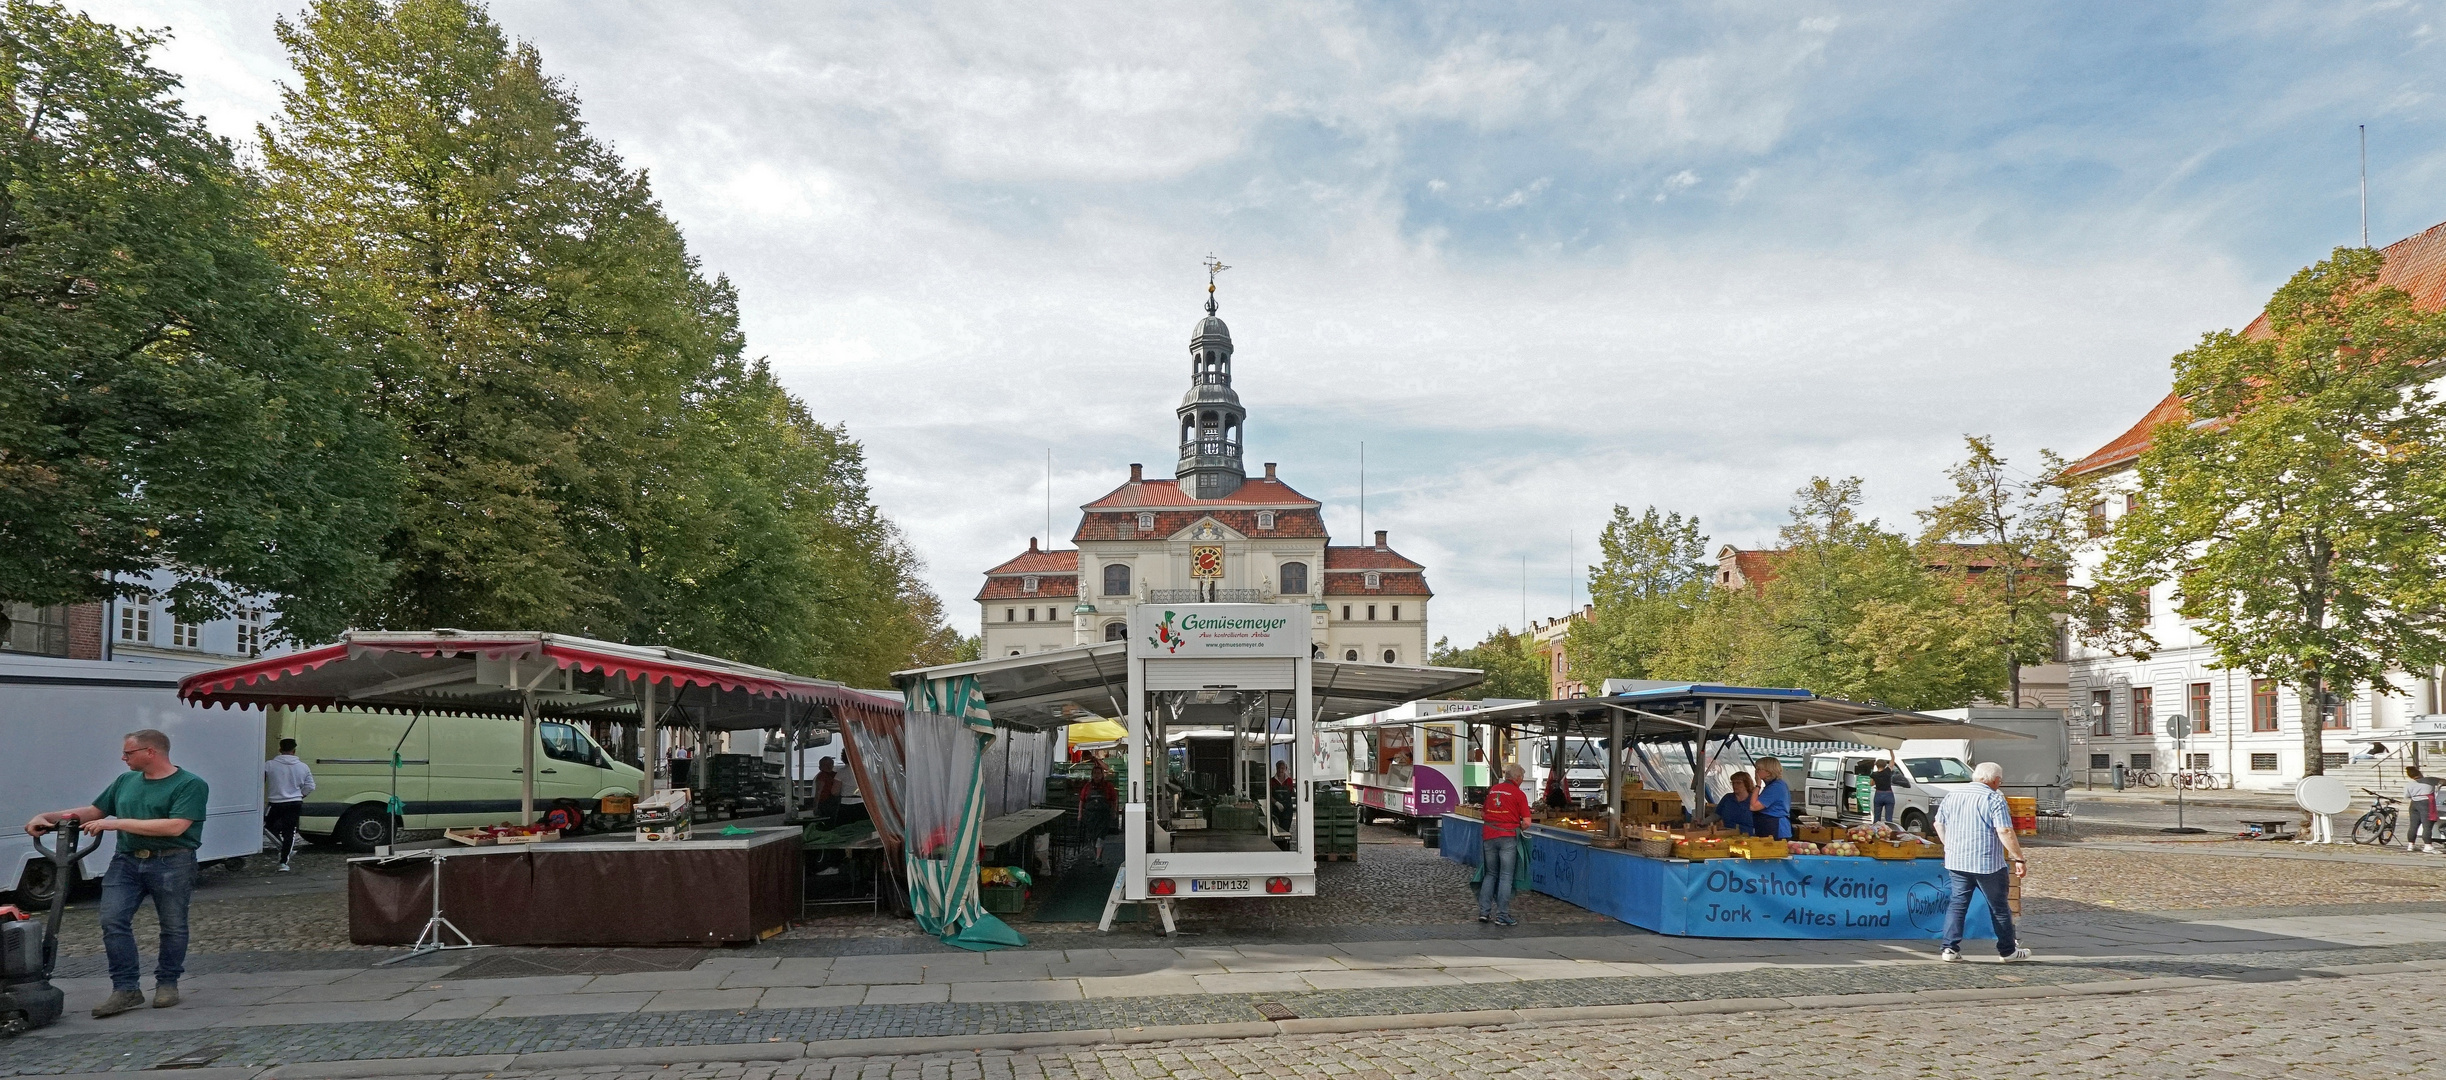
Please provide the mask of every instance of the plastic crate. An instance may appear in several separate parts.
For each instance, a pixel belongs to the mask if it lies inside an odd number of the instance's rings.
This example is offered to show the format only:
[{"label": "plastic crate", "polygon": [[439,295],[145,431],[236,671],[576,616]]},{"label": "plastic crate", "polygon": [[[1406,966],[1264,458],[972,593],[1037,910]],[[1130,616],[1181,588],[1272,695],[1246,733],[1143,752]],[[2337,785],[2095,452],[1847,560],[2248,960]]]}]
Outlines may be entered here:
[{"label": "plastic crate", "polygon": [[1024,908],[1027,898],[1027,889],[1022,886],[997,886],[980,886],[980,904],[986,912],[999,915],[1020,913]]}]

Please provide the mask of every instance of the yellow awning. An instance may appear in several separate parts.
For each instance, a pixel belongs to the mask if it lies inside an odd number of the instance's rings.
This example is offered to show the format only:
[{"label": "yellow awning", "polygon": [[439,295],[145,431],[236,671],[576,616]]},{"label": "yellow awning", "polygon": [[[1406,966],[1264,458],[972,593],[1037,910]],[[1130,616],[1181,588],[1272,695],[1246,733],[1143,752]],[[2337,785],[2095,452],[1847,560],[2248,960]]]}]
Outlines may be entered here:
[{"label": "yellow awning", "polygon": [[1067,736],[1070,745],[1119,742],[1127,738],[1127,727],[1120,722],[1108,720],[1099,720],[1068,725]]}]

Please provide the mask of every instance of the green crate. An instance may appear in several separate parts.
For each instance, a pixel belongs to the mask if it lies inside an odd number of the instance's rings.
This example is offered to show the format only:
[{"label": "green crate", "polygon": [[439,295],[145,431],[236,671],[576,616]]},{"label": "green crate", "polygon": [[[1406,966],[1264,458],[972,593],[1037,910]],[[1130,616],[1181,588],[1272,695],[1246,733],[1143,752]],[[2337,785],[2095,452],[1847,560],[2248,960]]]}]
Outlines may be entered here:
[{"label": "green crate", "polygon": [[1016,914],[1024,909],[1027,897],[1027,890],[1024,886],[980,885],[980,902],[985,911],[992,914]]}]

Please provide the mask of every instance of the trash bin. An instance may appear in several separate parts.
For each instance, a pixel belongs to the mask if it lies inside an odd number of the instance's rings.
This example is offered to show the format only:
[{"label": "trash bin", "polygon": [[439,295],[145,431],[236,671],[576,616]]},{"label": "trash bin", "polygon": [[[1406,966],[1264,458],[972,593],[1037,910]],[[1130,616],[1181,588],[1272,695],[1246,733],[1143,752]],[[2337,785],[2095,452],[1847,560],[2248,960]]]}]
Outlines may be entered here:
[{"label": "trash bin", "polygon": [[2113,786],[2114,790],[2121,791],[2125,789],[2126,765],[2122,763],[2115,763],[2111,769]]}]

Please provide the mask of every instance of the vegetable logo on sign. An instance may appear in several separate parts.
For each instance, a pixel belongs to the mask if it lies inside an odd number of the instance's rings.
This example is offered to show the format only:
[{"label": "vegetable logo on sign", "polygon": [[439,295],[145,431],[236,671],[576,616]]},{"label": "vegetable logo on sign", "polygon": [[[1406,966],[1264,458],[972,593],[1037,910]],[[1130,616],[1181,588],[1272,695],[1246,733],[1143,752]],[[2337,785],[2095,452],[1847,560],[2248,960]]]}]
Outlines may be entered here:
[{"label": "vegetable logo on sign", "polygon": [[1166,610],[1161,621],[1156,625],[1148,643],[1150,647],[1163,649],[1166,653],[1177,653],[1186,640],[1175,626],[1176,612]]}]

